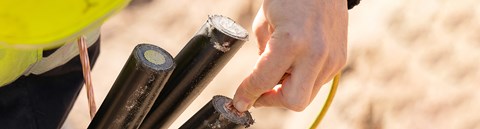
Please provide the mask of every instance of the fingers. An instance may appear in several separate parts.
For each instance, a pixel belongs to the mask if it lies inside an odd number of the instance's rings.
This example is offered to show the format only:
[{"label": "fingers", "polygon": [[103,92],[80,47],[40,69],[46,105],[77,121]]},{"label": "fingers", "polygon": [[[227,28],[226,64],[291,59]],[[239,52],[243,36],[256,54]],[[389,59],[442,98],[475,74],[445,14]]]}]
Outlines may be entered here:
[{"label": "fingers", "polygon": [[291,65],[295,56],[287,54],[288,49],[278,49],[276,48],[274,52],[269,45],[273,43],[278,41],[272,38],[267,45],[265,51],[261,55],[252,73],[241,83],[236,92],[233,100],[235,108],[240,111],[244,111],[248,110],[259,97],[264,93],[272,89],[278,82]]},{"label": "fingers", "polygon": [[314,88],[312,92],[312,96],[310,100],[310,103],[315,98],[319,91],[322,86],[326,83],[333,79],[342,69],[346,64],[346,56],[345,58],[346,53],[340,53],[342,54],[329,55],[329,59],[326,61],[324,66],[320,72],[319,72]]},{"label": "fingers", "polygon": [[281,88],[277,90],[272,90],[262,95],[256,102],[254,106],[257,107],[268,106],[285,107],[291,110],[298,111],[302,111],[310,104],[310,100],[315,82],[317,77],[317,74],[320,69],[316,68],[317,67],[308,63],[302,62],[301,64],[295,65],[291,75],[284,80]]},{"label": "fingers", "polygon": [[328,60],[322,69],[319,73],[315,82],[313,90],[311,94],[310,102],[312,102],[317,95],[319,91],[324,84],[328,82],[338,73],[338,69],[335,68],[335,65],[330,64],[333,63],[331,60]]}]

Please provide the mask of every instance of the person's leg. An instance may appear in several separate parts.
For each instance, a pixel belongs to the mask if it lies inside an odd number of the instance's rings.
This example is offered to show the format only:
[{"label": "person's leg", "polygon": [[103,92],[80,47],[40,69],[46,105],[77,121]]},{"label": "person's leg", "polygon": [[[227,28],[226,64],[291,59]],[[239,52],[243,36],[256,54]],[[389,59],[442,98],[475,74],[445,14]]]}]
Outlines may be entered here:
[{"label": "person's leg", "polygon": [[[50,129],[61,128],[71,109],[83,85],[83,77],[81,63],[78,55],[65,64],[40,75],[36,75],[22,76],[14,82],[6,86],[0,87],[0,128],[5,129]],[[88,48],[91,66],[93,66],[98,56],[100,49],[100,37],[93,45]],[[44,54],[48,55],[50,53],[45,51]]]}]

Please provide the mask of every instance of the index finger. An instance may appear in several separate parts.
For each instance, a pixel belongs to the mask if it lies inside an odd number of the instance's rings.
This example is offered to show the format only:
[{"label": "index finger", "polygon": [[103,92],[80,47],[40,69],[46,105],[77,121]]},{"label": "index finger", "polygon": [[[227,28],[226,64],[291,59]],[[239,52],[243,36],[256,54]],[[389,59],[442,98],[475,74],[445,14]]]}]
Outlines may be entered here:
[{"label": "index finger", "polygon": [[[235,108],[241,112],[246,111],[249,109],[262,94],[272,89],[278,82],[291,65],[293,61],[293,55],[287,53],[288,50],[275,48],[275,50],[270,49],[272,48],[271,43],[268,43],[265,50],[261,55],[252,73],[241,83],[236,92],[233,100]],[[271,38],[270,42],[275,42],[275,39]]]}]

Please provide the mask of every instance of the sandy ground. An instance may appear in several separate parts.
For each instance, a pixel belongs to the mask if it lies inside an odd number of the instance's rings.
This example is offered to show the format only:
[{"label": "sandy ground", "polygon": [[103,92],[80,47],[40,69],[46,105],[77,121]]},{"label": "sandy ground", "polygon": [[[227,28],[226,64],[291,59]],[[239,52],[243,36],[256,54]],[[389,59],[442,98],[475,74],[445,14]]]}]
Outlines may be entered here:
[{"label": "sandy ground", "polygon": [[[480,94],[476,93],[480,90],[480,19],[480,3],[475,0],[405,0],[401,1],[365,0],[359,6],[350,11],[349,44],[349,57],[336,99],[320,128],[351,129],[402,129],[406,128],[417,129],[480,129]],[[157,45],[176,55],[206,19],[208,14],[221,14],[232,18],[248,29],[261,1],[235,0],[224,1],[214,0],[155,0],[145,4],[139,2],[116,15],[106,22],[102,28],[102,52],[93,71],[96,103],[100,105],[135,45],[141,43],[149,43]],[[251,70],[258,56],[256,44],[252,37],[201,94],[170,128],[177,128],[204,105],[213,96],[219,94],[232,97],[236,87]],[[312,104],[303,112],[294,112],[277,108],[260,108],[251,110],[256,122],[251,128],[258,129],[295,129],[308,128],[322,106],[330,84],[326,84]],[[86,94],[83,90],[63,128],[68,129],[78,129],[87,128],[89,121]],[[150,0],[138,0],[146,2]]]}]

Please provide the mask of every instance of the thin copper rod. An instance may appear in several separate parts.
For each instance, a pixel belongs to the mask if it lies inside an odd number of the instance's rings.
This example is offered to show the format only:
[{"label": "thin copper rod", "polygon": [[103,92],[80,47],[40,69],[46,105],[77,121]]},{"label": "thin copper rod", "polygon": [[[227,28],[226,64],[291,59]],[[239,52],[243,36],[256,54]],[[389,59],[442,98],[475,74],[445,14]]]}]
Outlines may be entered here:
[{"label": "thin copper rod", "polygon": [[96,112],[96,104],[95,104],[93,88],[92,83],[90,71],[90,65],[88,52],[87,45],[85,41],[85,37],[81,36],[77,41],[79,49],[80,58],[82,65],[82,69],[84,80],[86,86],[88,102],[89,106],[91,120],[95,116]]}]

